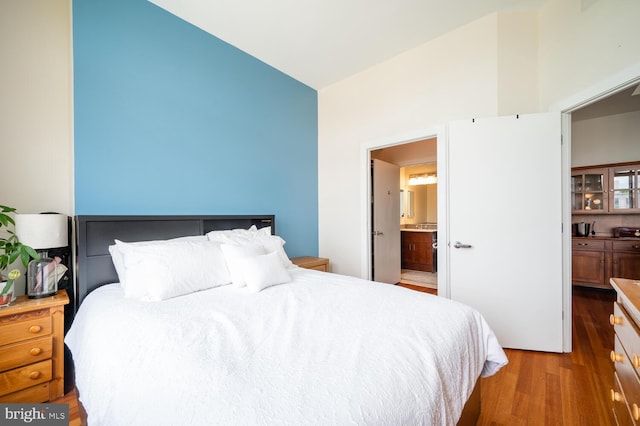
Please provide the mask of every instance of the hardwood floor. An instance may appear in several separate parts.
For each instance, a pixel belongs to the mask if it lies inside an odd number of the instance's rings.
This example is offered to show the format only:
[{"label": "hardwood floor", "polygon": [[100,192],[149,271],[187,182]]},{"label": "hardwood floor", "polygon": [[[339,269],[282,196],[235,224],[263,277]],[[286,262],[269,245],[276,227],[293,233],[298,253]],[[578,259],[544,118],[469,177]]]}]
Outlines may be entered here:
[{"label": "hardwood floor", "polygon": [[[613,291],[575,287],[573,291],[573,352],[564,354],[546,353],[505,349],[510,363],[492,377],[481,379],[482,403],[478,426],[551,425],[607,426],[615,424],[612,413],[612,404],[609,398],[609,391],[613,385],[613,365],[609,358],[613,343],[613,330],[608,321],[609,316],[612,312],[615,295]],[[76,392],[72,391],[56,402],[70,404],[70,426],[77,426],[86,424],[76,397]],[[405,287],[418,291],[433,293],[432,289],[400,283]]]},{"label": "hardwood floor", "polygon": [[[614,334],[609,322],[609,315],[613,312],[614,291],[574,287],[572,300],[573,318],[573,352],[560,354],[505,349],[510,363],[492,377],[481,379],[482,398],[481,413],[478,426],[523,425],[595,425],[602,426],[615,424],[609,392],[613,385],[613,364],[609,357],[613,344]],[[432,293],[431,289],[422,288],[400,283],[404,287]]]},{"label": "hardwood floor", "polygon": [[60,404],[69,404],[69,426],[87,426],[86,415],[83,410],[78,401],[77,393],[75,389],[73,390],[64,395],[62,398],[53,401],[53,403]]}]

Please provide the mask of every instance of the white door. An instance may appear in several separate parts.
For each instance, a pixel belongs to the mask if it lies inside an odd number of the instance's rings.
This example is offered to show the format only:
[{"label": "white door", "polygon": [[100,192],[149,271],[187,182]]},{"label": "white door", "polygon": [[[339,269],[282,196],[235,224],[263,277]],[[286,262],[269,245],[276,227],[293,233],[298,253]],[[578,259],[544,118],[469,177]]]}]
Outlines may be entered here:
[{"label": "white door", "polygon": [[494,118],[456,121],[449,125],[448,189],[449,209],[449,281],[451,298],[474,307],[483,314],[504,347],[539,351],[562,352],[563,337],[561,147],[561,118],[558,112]]},{"label": "white door", "polygon": [[400,254],[400,167],[380,160],[374,159],[372,163],[372,193],[373,197],[372,218],[372,279],[381,282],[395,284],[400,281],[401,269]]}]

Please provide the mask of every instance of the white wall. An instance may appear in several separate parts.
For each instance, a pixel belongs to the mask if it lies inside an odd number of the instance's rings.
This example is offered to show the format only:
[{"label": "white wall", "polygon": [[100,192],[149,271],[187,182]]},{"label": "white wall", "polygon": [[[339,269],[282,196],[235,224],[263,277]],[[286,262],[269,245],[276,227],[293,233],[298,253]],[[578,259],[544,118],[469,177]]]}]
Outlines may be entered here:
[{"label": "white wall", "polygon": [[[19,213],[37,213],[47,211],[54,211],[73,216],[73,156],[72,133],[72,73],[71,0],[1,0],[0,5],[0,154],[2,173],[2,184],[0,188],[0,204],[16,208]],[[18,260],[14,265],[23,271],[22,275],[16,282],[17,295],[25,293],[24,269]]]},{"label": "white wall", "polygon": [[628,67],[638,64],[640,56],[640,1],[620,0],[598,0],[589,2],[577,0],[548,0],[539,12],[539,67],[540,109],[545,110],[555,102],[569,97]]},{"label": "white wall", "polygon": [[2,184],[0,188],[0,203],[17,208],[19,213],[36,213],[44,211],[55,211],[69,215],[73,215],[72,89],[71,0],[1,0],[0,5],[0,147],[2,163]]},{"label": "white wall", "polygon": [[640,161],[640,111],[633,111],[624,113],[604,116],[581,120],[573,120],[571,133],[572,163],[572,167],[635,161]]},{"label": "white wall", "polygon": [[435,126],[451,119],[478,116],[493,116],[497,114],[497,16],[491,15],[463,27],[397,57],[319,91],[319,255],[331,258],[333,272],[362,277],[361,264],[363,244],[367,235],[361,235],[362,223],[367,219],[360,213],[363,194],[361,170],[361,144]]},{"label": "white wall", "polygon": [[640,1],[600,0],[582,12],[580,0],[549,0],[540,12],[503,13],[490,15],[324,89],[319,92],[319,251],[321,256],[331,258],[333,272],[363,277],[367,234],[363,235],[367,218],[361,207],[366,190],[363,186],[362,145],[371,146],[371,141],[384,140],[443,125],[452,119],[547,111],[549,106],[634,64],[640,56],[640,25],[635,21],[640,14]]},{"label": "white wall", "polygon": [[538,57],[538,24],[537,13],[519,11],[499,13],[497,18],[498,38],[498,107],[497,116],[538,112],[538,83],[537,79]]}]

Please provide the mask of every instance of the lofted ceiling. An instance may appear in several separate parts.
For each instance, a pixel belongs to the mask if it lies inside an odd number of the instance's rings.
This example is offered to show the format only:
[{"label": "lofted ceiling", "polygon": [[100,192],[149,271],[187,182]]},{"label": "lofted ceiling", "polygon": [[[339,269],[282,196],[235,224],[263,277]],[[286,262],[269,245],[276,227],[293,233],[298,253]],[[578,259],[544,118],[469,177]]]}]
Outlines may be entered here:
[{"label": "lofted ceiling", "polygon": [[506,10],[535,10],[544,0],[340,0],[244,0],[149,0],[156,5],[204,30],[286,74],[317,90],[357,73],[490,13]]}]

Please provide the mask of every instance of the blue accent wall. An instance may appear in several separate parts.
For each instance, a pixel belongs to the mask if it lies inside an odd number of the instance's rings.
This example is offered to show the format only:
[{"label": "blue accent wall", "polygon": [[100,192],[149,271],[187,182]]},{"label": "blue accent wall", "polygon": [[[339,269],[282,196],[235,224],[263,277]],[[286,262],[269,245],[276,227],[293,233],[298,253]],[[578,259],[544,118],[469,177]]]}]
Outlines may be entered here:
[{"label": "blue accent wall", "polygon": [[307,86],[145,0],[74,0],[73,5],[75,185],[75,213],[85,214],[276,214],[276,232],[287,241],[285,248],[289,256],[318,255],[317,91]]}]

